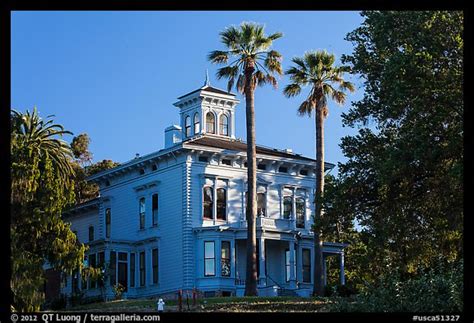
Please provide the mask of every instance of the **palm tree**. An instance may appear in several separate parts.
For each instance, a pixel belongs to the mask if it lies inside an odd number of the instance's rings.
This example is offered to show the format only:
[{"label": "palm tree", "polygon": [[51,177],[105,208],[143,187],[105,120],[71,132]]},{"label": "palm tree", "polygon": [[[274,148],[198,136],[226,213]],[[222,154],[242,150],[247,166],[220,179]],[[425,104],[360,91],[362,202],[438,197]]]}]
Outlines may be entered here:
[{"label": "palm tree", "polygon": [[[268,36],[264,35],[264,26],[253,23],[244,22],[239,27],[231,26],[220,33],[222,43],[227,47],[226,51],[214,50],[207,57],[213,63],[226,64],[226,67],[219,68],[216,75],[218,79],[227,78],[228,82],[227,90],[230,92],[235,83],[237,91],[245,95],[246,109],[247,148],[248,170],[248,201],[246,209],[248,233],[247,238],[247,262],[245,296],[257,296],[257,271],[256,248],[256,215],[257,211],[256,194],[256,154],[254,108],[254,94],[256,87],[269,83],[276,88],[277,82],[274,73],[282,75],[281,61],[282,55],[274,50],[269,50],[274,40],[282,37],[282,33],[275,33]],[[228,64],[229,58],[235,59]]]},{"label": "palm tree", "polygon": [[[73,153],[68,143],[56,137],[61,137],[66,134],[73,134],[65,130],[60,124],[54,124],[52,119],[43,122],[35,106],[32,112],[28,111],[23,113],[12,110],[11,117],[11,141],[12,175],[13,179],[20,178],[30,178],[21,172],[31,172],[31,163],[44,163],[49,160],[53,168],[65,183],[69,183],[75,174],[71,164]],[[27,184],[25,181],[19,181],[16,186],[13,180],[12,187],[12,193],[19,193],[21,194]],[[49,115],[47,118],[53,117]],[[17,192],[16,189],[21,190]]]},{"label": "palm tree", "polygon": [[[285,74],[289,75],[292,82],[285,87],[284,91],[284,95],[288,97],[292,97],[300,94],[303,86],[311,86],[307,97],[301,104],[298,109],[298,114],[302,116],[305,115],[311,116],[314,109],[316,132],[316,186],[315,203],[314,226],[313,224],[315,253],[314,266],[314,285],[313,294],[319,296],[323,296],[324,292],[323,280],[324,282],[322,245],[322,234],[321,221],[322,217],[321,206],[321,200],[323,196],[324,188],[324,120],[328,114],[327,102],[329,98],[342,105],[345,101],[346,97],[345,91],[354,91],[354,87],[352,83],[348,82],[343,79],[343,74],[349,70],[344,66],[333,66],[335,59],[334,55],[330,54],[325,51],[306,52],[303,58],[296,57],[291,60],[296,65],[288,69]],[[333,84],[339,87],[334,89]]]}]

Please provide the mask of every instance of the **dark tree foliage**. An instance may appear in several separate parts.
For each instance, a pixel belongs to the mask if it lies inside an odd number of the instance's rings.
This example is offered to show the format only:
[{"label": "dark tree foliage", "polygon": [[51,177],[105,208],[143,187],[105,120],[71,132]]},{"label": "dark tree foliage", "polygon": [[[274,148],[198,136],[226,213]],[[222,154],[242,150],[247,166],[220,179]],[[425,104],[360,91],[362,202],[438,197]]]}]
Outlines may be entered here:
[{"label": "dark tree foliage", "polygon": [[92,154],[89,150],[90,139],[88,135],[84,133],[73,138],[71,145],[72,151],[76,159],[81,162],[82,165],[85,165],[86,163],[90,163],[92,159]]},{"label": "dark tree foliage", "polygon": [[[354,53],[343,57],[343,62],[351,66],[352,72],[360,75],[364,79],[365,93],[363,99],[354,103],[352,108],[342,116],[345,126],[359,127],[358,135],[344,137],[341,146],[348,161],[340,166],[340,190],[326,212],[338,213],[356,220],[361,225],[364,242],[370,252],[366,260],[371,267],[365,274],[374,278],[388,268],[397,268],[401,275],[410,275],[420,268],[431,266],[441,258],[450,261],[462,259],[463,178],[463,13],[454,11],[448,12],[433,11],[425,12],[363,12],[364,23],[346,36],[354,45]],[[343,224],[350,220],[344,219],[338,221]]]}]

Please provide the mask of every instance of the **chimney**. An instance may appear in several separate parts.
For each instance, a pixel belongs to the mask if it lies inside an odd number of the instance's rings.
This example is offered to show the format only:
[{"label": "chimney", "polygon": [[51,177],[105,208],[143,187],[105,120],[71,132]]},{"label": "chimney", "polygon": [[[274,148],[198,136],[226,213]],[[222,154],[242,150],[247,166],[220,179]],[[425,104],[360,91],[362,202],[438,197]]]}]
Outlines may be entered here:
[{"label": "chimney", "polygon": [[181,126],[173,125],[168,127],[165,130],[165,149],[173,146],[180,142],[181,142],[182,134],[182,130]]}]

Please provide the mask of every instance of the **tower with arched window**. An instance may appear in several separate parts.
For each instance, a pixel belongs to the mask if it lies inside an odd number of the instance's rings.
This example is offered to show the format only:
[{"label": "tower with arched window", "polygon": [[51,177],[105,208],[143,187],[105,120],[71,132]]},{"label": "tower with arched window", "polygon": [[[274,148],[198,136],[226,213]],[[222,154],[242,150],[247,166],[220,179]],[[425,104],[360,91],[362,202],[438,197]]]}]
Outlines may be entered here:
[{"label": "tower with arched window", "polygon": [[173,105],[180,109],[180,123],[182,131],[182,141],[203,134],[214,136],[226,137],[235,139],[235,107],[240,101],[237,99],[235,94],[213,87],[207,81],[204,86],[194,91],[188,93],[178,98],[178,101]]}]

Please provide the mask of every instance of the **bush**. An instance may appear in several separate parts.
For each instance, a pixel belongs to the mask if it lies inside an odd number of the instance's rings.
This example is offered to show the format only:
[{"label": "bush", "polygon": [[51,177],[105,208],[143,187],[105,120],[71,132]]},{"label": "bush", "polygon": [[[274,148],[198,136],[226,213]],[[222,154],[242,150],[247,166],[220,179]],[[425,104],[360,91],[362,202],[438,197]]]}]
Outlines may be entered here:
[{"label": "bush", "polygon": [[121,299],[124,291],[125,291],[125,287],[119,283],[115,285],[113,285],[113,290],[115,297],[116,300]]},{"label": "bush", "polygon": [[455,264],[442,265],[417,274],[416,276],[406,279],[401,279],[397,273],[390,273],[381,278],[373,284],[369,285],[366,291],[350,300],[338,298],[331,307],[331,311],[362,312],[460,312],[463,308],[463,262],[461,261]]}]

